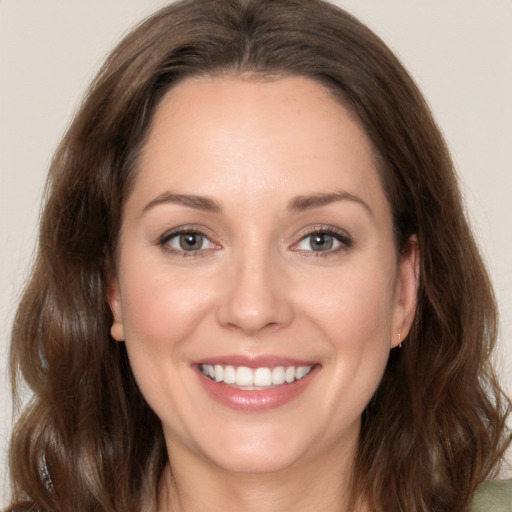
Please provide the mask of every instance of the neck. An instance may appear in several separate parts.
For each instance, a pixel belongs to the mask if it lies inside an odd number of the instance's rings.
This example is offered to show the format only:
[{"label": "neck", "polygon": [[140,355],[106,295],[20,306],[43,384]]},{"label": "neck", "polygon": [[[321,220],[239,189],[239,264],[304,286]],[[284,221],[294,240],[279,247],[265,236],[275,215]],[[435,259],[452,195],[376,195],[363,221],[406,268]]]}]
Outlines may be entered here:
[{"label": "neck", "polygon": [[[162,477],[159,492],[159,512],[197,512],[207,510],[211,512],[262,512],[281,512],[286,509],[295,512],[309,512],[313,510],[321,510],[325,512],[366,512],[366,508],[361,505],[349,509],[350,497],[350,475],[352,471],[354,450],[333,450],[328,456],[316,461],[311,460],[304,464],[298,464],[282,470],[268,473],[239,473],[228,471],[206,462],[202,459],[196,459],[185,452],[181,453],[173,447],[173,468],[167,466]],[[186,464],[183,457],[188,457]]]}]

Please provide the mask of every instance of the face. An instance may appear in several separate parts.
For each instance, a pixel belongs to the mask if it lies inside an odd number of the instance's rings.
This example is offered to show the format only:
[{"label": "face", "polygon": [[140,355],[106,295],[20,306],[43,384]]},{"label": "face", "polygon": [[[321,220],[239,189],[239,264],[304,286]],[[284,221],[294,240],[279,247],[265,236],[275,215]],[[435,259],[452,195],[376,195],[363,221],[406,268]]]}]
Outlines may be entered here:
[{"label": "face", "polygon": [[417,253],[414,245],[402,258],[397,255],[393,237],[392,215],[379,178],[369,141],[355,117],[317,83],[299,76],[266,81],[237,78],[200,78],[184,80],[167,94],[157,110],[139,165],[139,171],[124,208],[117,273],[110,284],[109,297],[115,320],[111,330],[115,339],[125,341],[133,372],[144,397],[161,420],[171,460],[195,460],[231,471],[254,472],[275,471],[305,464],[321,466],[350,454],[357,442],[361,414],[379,384],[391,348],[407,335],[415,309]]}]

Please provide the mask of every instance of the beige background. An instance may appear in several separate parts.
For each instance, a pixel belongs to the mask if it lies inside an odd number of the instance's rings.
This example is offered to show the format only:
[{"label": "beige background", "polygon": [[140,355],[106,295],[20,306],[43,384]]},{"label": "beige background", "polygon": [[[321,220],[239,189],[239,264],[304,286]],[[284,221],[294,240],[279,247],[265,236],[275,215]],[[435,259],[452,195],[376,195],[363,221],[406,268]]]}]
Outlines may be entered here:
[{"label": "beige background", "polygon": [[[447,139],[457,165],[471,221],[477,233],[494,282],[501,310],[502,324],[498,361],[504,385],[512,392],[512,235],[512,158],[510,150],[512,135],[512,0],[338,0],[338,4],[356,14],[380,35],[402,59],[423,90]],[[110,48],[131,25],[165,2],[154,0],[0,0],[0,467],[5,468],[5,452],[11,416],[6,367],[9,330],[17,299],[33,253],[41,190],[49,160],[88,82]],[[0,506],[5,503],[6,475],[0,472]]]}]

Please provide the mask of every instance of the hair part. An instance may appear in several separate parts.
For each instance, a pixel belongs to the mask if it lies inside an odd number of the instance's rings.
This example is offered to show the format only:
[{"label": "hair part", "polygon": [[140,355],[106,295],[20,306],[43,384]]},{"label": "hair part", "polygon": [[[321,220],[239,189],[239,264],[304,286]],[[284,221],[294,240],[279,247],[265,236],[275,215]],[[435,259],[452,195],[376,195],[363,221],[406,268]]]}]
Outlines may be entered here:
[{"label": "hair part", "polygon": [[[374,33],[346,12],[320,0],[183,0],[161,9],[129,33],[106,60],[53,159],[46,188],[37,259],[14,321],[10,354],[13,388],[22,377],[34,395],[19,419],[11,440],[10,463],[13,494],[11,510],[140,511],[156,506],[156,488],[167,459],[160,421],[144,400],[134,380],[123,343],[115,343],[109,332],[112,319],[105,289],[115,263],[123,206],[137,172],[137,165],[155,110],[165,93],[178,82],[190,76],[247,76],[251,79],[271,79],[285,75],[306,76],[324,85],[358,117],[373,145],[386,195],[392,208],[398,247],[404,252],[411,235],[416,233],[421,255],[420,286],[416,319],[402,350],[392,350],[382,383],[364,413],[352,484],[354,499],[365,497],[374,512],[414,510],[419,512],[466,511],[477,487],[497,470],[509,440],[505,425],[508,402],[499,385],[490,361],[497,333],[497,313],[492,288],[464,214],[461,198],[449,153],[423,97],[396,57]],[[52,486],[43,479],[41,461],[45,462]]]}]

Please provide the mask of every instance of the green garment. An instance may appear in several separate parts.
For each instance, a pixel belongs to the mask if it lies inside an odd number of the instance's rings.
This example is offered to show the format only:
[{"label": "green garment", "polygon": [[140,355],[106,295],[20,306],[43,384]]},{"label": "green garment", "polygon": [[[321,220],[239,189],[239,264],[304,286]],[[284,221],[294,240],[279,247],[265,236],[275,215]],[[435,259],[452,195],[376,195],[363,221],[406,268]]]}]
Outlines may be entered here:
[{"label": "green garment", "polygon": [[498,480],[485,483],[477,493],[474,500],[471,508],[471,512],[512,512],[512,479],[510,480]]}]

